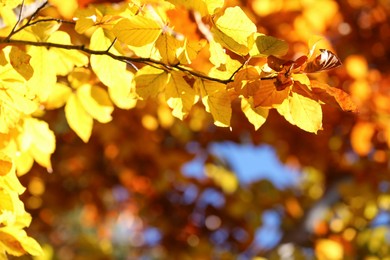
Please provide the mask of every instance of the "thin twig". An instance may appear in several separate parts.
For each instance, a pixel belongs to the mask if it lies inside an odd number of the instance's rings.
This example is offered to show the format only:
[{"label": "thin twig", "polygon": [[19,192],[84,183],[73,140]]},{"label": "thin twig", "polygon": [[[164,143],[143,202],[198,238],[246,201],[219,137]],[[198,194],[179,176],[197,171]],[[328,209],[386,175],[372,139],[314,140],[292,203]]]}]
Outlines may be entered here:
[{"label": "thin twig", "polygon": [[16,33],[17,30],[16,29],[17,25],[18,26],[22,19],[22,16],[24,4],[24,0],[22,0],[22,1],[19,14],[18,17],[18,19],[11,31],[7,37],[7,39],[10,39],[11,36]]},{"label": "thin twig", "polygon": [[110,50],[116,42],[117,40],[116,36],[113,41],[109,47],[108,47],[106,51],[109,52]]},{"label": "thin twig", "polygon": [[24,25],[17,29],[16,28],[17,26],[20,22],[22,16],[21,16],[23,9],[24,4],[24,0],[23,0],[20,13],[19,16],[18,22],[16,23],[14,27],[10,33],[7,37],[8,40],[14,35],[20,31],[28,27],[38,23],[41,22],[54,21],[61,22],[72,23],[69,21],[65,21],[58,19],[52,18],[39,20],[34,22],[31,22],[32,20],[39,12],[41,10],[47,5],[48,1],[46,1],[33,12],[35,13],[32,14]]}]

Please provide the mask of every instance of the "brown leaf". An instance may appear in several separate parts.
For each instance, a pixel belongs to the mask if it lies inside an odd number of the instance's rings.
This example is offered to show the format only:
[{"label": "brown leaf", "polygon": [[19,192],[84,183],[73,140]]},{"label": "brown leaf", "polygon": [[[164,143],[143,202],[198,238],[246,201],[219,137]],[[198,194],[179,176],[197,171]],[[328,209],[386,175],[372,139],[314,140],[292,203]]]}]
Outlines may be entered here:
[{"label": "brown leaf", "polygon": [[256,82],[258,86],[256,91],[253,96],[254,103],[254,107],[262,106],[263,107],[275,107],[283,103],[283,102],[288,96],[290,91],[289,87],[285,88],[281,91],[277,90],[275,84],[276,80],[258,80]]},{"label": "brown leaf", "polygon": [[332,87],[327,84],[312,80],[311,83],[312,92],[316,98],[317,97],[320,100],[327,104],[334,105],[340,107],[343,111],[354,112],[354,113],[358,112],[358,109],[356,105],[353,101],[349,94],[348,94],[342,90],[334,87]]}]

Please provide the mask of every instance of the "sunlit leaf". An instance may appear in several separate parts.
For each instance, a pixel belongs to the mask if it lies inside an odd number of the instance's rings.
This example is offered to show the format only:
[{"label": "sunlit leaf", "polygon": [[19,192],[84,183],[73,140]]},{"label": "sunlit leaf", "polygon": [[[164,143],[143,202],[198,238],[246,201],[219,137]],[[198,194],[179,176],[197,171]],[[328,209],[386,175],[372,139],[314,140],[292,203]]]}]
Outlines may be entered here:
[{"label": "sunlit leaf", "polygon": [[166,84],[168,80],[168,75],[165,71],[149,66],[145,66],[138,71],[135,76],[136,87],[136,91],[139,96],[144,99],[157,96],[157,94],[164,90]]},{"label": "sunlit leaf", "polygon": [[84,142],[88,142],[89,139],[92,133],[93,122],[93,118],[86,112],[82,104],[76,95],[72,94],[69,98],[66,104],[65,109],[65,115],[68,123],[70,127]]},{"label": "sunlit leaf", "polygon": [[[109,87],[110,96],[113,101],[118,107],[127,109],[133,107],[135,98],[131,90],[133,78],[133,74],[127,70],[125,62],[119,61],[105,55],[92,55],[91,60],[91,65],[93,70],[102,82]],[[113,39],[107,36],[102,28],[98,28],[93,34],[91,38],[91,48],[98,50],[107,50],[111,45]],[[119,55],[119,53],[113,45],[109,52]]]},{"label": "sunlit leaf", "polygon": [[346,111],[355,112],[359,111],[356,105],[348,94],[342,90],[338,88],[332,87],[324,83],[322,83],[318,81],[312,80],[311,83],[312,92],[316,98],[317,98],[327,104],[333,105],[339,107],[343,110]]},{"label": "sunlit leaf", "polygon": [[260,34],[255,38],[255,43],[252,48],[249,55],[254,56],[265,57],[269,55],[280,56],[284,56],[287,52],[289,47],[288,46],[287,42],[284,41],[271,36],[269,36]]},{"label": "sunlit leaf", "polygon": [[[84,54],[76,50],[69,50],[57,48],[50,49],[50,55],[52,55],[52,59],[54,62],[53,66],[55,66],[56,74],[64,76],[71,72],[74,66],[81,67],[87,65],[89,61],[88,57]],[[62,31],[56,31],[49,37],[47,41],[50,42],[62,44],[67,44],[71,45],[70,35]]]},{"label": "sunlit leaf", "polygon": [[294,84],[293,88],[288,97],[281,105],[277,107],[277,111],[290,123],[297,126],[302,129],[309,132],[317,133],[317,131],[322,129],[322,112],[321,105],[308,94],[303,88],[296,84]]},{"label": "sunlit leaf", "polygon": [[161,27],[156,21],[149,18],[138,15],[133,17],[129,19],[124,19],[118,22],[114,27],[112,31],[118,39],[122,42],[132,46],[136,46],[140,47],[150,43],[155,42],[160,35],[162,31]]},{"label": "sunlit leaf", "polygon": [[226,86],[224,84],[198,79],[195,83],[194,88],[199,89],[202,98],[202,102],[205,107],[207,112],[211,113],[213,117],[215,125],[223,127],[227,127],[230,126],[231,115],[232,113],[231,103],[229,95],[226,90]]},{"label": "sunlit leaf", "polygon": [[182,120],[188,115],[190,111],[196,100],[196,94],[193,88],[186,82],[184,78],[185,74],[181,72],[177,72],[173,71],[170,75],[168,82],[165,89],[165,96],[168,106],[173,109],[172,114],[176,117]]},{"label": "sunlit leaf", "polygon": [[225,51],[221,45],[213,40],[209,43],[210,58],[210,62],[214,64],[217,68],[218,67],[222,64],[226,64],[227,60]]},{"label": "sunlit leaf", "polygon": [[[275,84],[275,80],[256,80],[249,83],[247,85],[243,90],[244,96],[253,96],[253,101],[254,107],[259,107],[259,106],[267,108],[274,108],[283,103],[287,98],[290,92],[290,88],[286,88],[282,90],[277,90]],[[247,95],[244,94],[247,93]]]},{"label": "sunlit leaf", "polygon": [[246,99],[247,98],[241,98],[241,108],[248,120],[255,128],[255,130],[258,130],[265,122],[267,118],[269,113],[269,109],[258,106],[259,107],[254,107],[254,105],[253,98]]},{"label": "sunlit leaf", "polygon": [[51,56],[46,48],[38,47],[31,46],[28,50],[28,54],[32,57],[30,61],[31,66],[34,68],[34,73],[32,77],[28,82],[28,86],[36,93],[40,101],[42,102],[46,101],[50,93],[52,88],[56,82],[56,68],[52,64],[52,60]]},{"label": "sunlit leaf", "polygon": [[257,30],[256,25],[249,19],[241,8],[237,6],[238,7],[230,7],[226,9],[224,15],[218,18],[219,19],[215,22],[216,28],[213,27],[212,31],[215,37],[216,41],[233,51],[240,54],[247,54],[252,46],[249,46],[254,43],[250,39]]},{"label": "sunlit leaf", "polygon": [[111,113],[113,112],[114,108],[106,91],[100,87],[96,86],[92,86],[88,84],[85,84],[77,89],[77,95],[78,99],[87,113],[91,116],[98,121],[102,123],[106,123],[112,120]]},{"label": "sunlit leaf", "polygon": [[44,104],[46,109],[56,109],[61,107],[65,104],[72,92],[71,88],[65,85],[60,83],[56,83],[52,88],[52,90],[49,95],[48,98]]},{"label": "sunlit leaf", "polygon": [[171,64],[173,65],[178,63],[178,57],[177,52],[183,47],[184,43],[184,41],[180,41],[178,40],[174,37],[166,33],[160,36],[157,40],[155,44],[156,47],[159,51],[163,62],[167,64]]},{"label": "sunlit leaf", "polygon": [[31,56],[22,51],[18,48],[16,47],[12,47],[12,48],[9,55],[10,61],[10,63],[16,71],[20,74],[27,80],[29,80],[32,76],[34,72],[33,68],[32,67],[29,62],[30,62]]}]

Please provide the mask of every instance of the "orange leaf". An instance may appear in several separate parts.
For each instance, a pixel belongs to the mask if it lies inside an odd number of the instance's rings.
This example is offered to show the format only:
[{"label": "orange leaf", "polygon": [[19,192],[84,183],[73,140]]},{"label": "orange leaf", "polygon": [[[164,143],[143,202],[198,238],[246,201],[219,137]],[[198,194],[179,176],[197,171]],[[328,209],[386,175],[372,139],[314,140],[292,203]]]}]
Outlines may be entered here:
[{"label": "orange leaf", "polygon": [[311,83],[312,92],[316,98],[317,98],[327,104],[334,105],[340,107],[343,111],[354,112],[358,112],[357,106],[356,105],[353,101],[349,94],[348,94],[342,90],[314,80],[312,80]]},{"label": "orange leaf", "polygon": [[257,80],[253,82],[257,84],[257,89],[253,96],[254,103],[254,107],[259,107],[257,106],[266,107],[275,107],[278,105],[282,104],[284,100],[288,97],[290,90],[290,88],[288,87],[282,90],[277,90],[275,84],[275,80]]}]

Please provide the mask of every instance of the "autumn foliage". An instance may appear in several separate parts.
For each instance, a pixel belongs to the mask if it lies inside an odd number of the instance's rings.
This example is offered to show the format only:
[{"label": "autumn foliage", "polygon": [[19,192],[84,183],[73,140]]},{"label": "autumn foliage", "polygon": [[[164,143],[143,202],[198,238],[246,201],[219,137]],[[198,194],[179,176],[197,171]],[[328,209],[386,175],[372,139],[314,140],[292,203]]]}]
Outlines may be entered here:
[{"label": "autumn foliage", "polygon": [[[96,259],[132,257],[146,257],[187,259],[191,256],[226,258],[264,256],[276,259],[284,252],[299,257],[305,255],[305,248],[311,249],[306,257],[314,256],[320,259],[340,259],[364,255],[382,257],[390,255],[385,246],[386,228],[377,229],[377,217],[390,209],[389,189],[388,148],[390,144],[390,118],[387,67],[383,66],[389,45],[388,7],[374,1],[366,8],[362,2],[257,0],[239,2],[219,0],[185,1],[178,0],[78,1],[0,1],[1,28],[0,33],[0,259],[27,254],[39,257],[43,254],[63,258],[91,257]],[[212,152],[211,145],[225,141],[244,142],[245,136],[254,144],[268,144],[274,148],[282,162],[301,173],[300,185],[282,189],[270,181],[262,180],[246,185],[241,184],[230,162]],[[279,212],[281,238],[268,248],[257,241],[256,230],[262,225],[261,218],[269,212]],[[195,156],[203,157],[204,180],[182,175],[183,166]],[[133,228],[120,238],[114,238],[115,229],[131,224]],[[380,39],[368,50],[365,45],[372,41],[370,30],[378,32]],[[203,207],[203,196],[217,197]],[[196,198],[185,200],[191,188]],[[379,242],[373,244],[370,237],[376,237]],[[147,245],[147,234],[152,234]]]}]

